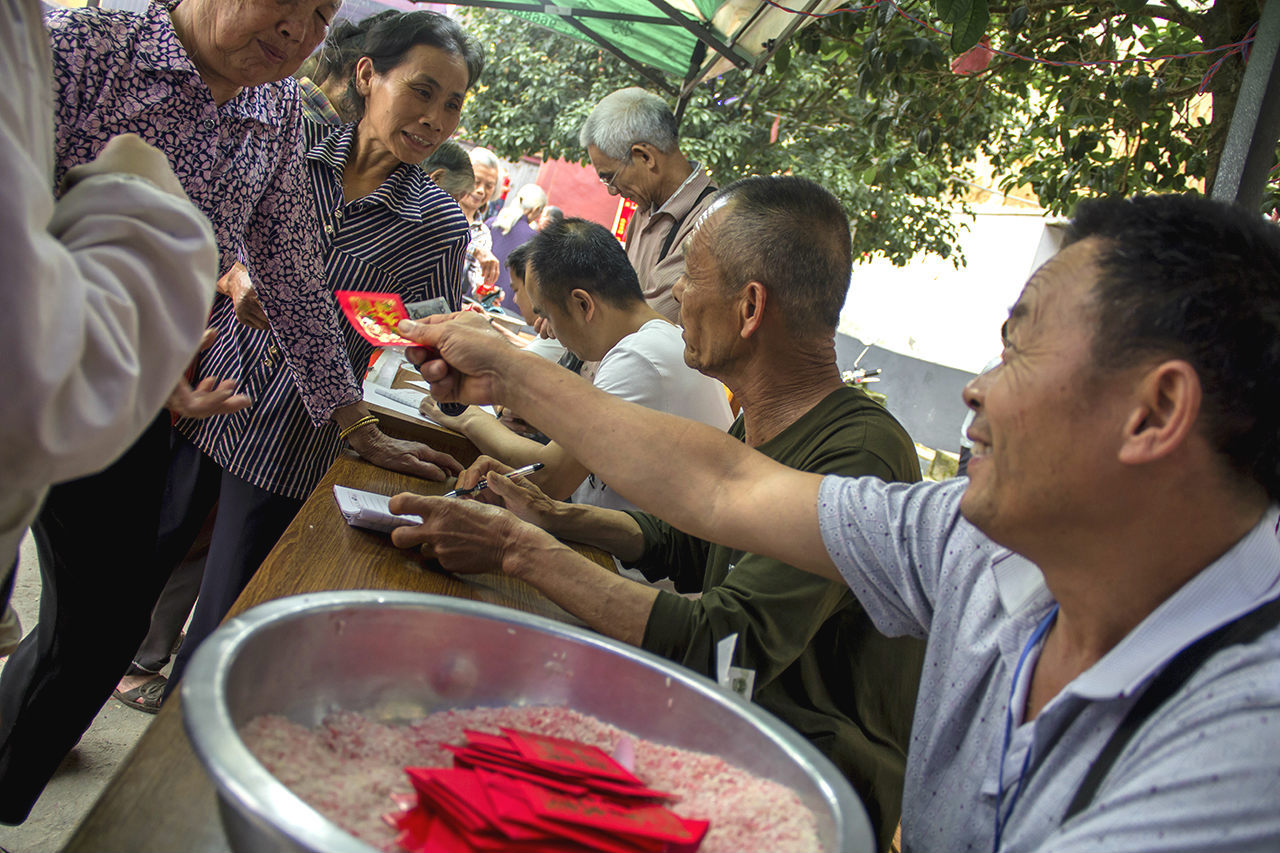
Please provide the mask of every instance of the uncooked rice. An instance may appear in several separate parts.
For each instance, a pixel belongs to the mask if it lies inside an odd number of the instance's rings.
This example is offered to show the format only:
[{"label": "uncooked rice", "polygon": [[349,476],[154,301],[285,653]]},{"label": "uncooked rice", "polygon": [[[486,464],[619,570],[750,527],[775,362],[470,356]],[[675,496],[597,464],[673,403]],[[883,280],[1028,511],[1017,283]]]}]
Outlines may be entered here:
[{"label": "uncooked rice", "polygon": [[[611,753],[624,731],[567,708],[536,706],[442,711],[408,724],[384,724],[352,711],[332,714],[313,730],[277,715],[254,718],[240,733],[248,747],[271,773],[311,806],[356,837],[384,850],[395,850],[395,832],[381,818],[395,808],[391,794],[413,794],[404,766],[450,767],[453,757],[441,744],[464,745],[464,728],[497,734],[500,726],[589,743]],[[716,757],[633,738],[636,775],[649,787],[679,795],[670,807],[684,817],[711,821],[699,853],[741,853],[748,850],[767,850],[776,853],[813,853],[822,849],[817,839],[814,815],[789,788],[755,776]]]}]

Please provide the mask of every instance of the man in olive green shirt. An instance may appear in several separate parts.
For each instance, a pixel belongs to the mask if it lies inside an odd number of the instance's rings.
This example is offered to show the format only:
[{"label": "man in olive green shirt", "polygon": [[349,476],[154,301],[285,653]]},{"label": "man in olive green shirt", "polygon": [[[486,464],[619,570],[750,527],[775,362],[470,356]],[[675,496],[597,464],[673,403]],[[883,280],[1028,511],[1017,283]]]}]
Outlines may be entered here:
[{"label": "man in olive green shirt", "polygon": [[[393,534],[397,545],[418,545],[452,571],[489,570],[496,564],[527,581],[596,630],[653,651],[714,678],[717,642],[737,633],[732,665],[750,673],[752,699],[807,737],[847,775],[867,807],[882,849],[887,849],[899,818],[905,757],[923,654],[921,641],[879,635],[847,586],[753,554],[745,554],[690,537],[647,515],[551,501],[532,485],[496,475],[507,468],[483,457],[458,479],[463,488],[488,475],[489,494],[507,509],[470,502],[401,497],[396,511],[422,514],[424,523]],[[893,417],[859,390],[843,386],[836,363],[834,337],[850,271],[850,229],[838,202],[821,187],[799,178],[751,178],[725,189],[685,245],[686,271],[675,287],[685,328],[685,362],[725,383],[743,409],[730,434],[774,459],[804,471],[908,481],[921,479],[912,441]],[[619,577],[558,543],[552,535],[603,547],[653,580],[670,577],[680,592],[701,592],[696,600]],[[661,466],[662,448],[619,448],[619,452],[647,453]]]},{"label": "man in olive green shirt", "polygon": [[[788,723],[827,755],[855,785],[885,846],[899,818],[904,762],[924,645],[917,641],[880,635],[848,588],[769,558],[726,548],[682,533],[650,514],[629,512],[643,535],[643,555],[629,563],[654,581],[670,577],[680,593],[702,592],[698,600],[662,591],[651,607],[641,646],[715,678],[717,641],[731,634],[739,634],[733,665],[755,672],[752,699]],[[887,480],[919,481],[919,466],[911,440],[891,415],[858,388],[839,387],[779,433],[754,448],[779,462],[812,473],[874,476]],[[739,418],[729,433],[744,438],[744,418]]]}]

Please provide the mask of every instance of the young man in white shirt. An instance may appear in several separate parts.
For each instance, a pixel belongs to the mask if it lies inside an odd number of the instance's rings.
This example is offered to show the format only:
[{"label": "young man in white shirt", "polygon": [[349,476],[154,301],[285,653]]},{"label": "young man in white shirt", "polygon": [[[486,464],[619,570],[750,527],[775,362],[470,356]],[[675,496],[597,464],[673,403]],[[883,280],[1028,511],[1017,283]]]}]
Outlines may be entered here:
[{"label": "young man in white shirt", "polygon": [[[683,332],[646,303],[635,272],[620,245],[605,228],[582,219],[569,219],[546,228],[531,241],[524,283],[535,316],[546,319],[558,341],[585,361],[600,361],[592,384],[618,398],[726,430],[733,420],[722,384],[685,365]],[[617,509],[633,508],[557,443],[542,445],[514,434],[486,412],[473,408],[453,419],[434,409],[428,409],[429,416],[469,437],[483,453],[515,467],[543,461],[545,468],[531,479],[553,498]]]}]

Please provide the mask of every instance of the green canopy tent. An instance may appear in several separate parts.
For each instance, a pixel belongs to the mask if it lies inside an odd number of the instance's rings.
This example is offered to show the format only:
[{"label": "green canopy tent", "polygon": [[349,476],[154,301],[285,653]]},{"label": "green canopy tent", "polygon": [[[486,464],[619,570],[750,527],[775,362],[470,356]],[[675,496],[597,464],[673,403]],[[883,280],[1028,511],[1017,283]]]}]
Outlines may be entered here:
[{"label": "green canopy tent", "polygon": [[[735,68],[745,71],[761,69],[781,44],[818,15],[840,7],[840,0],[788,0],[786,8],[760,0],[577,0],[565,5],[519,0],[452,0],[453,5],[503,9],[554,31],[601,46],[632,67],[656,87],[678,99],[677,119],[694,87],[703,80]],[[682,81],[674,85],[665,74]]]}]

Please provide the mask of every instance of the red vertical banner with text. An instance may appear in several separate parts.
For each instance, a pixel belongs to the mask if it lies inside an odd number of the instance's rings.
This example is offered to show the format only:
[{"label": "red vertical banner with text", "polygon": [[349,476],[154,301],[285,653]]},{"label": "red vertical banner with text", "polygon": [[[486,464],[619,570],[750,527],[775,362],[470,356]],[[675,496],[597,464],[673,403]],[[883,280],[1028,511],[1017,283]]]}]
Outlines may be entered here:
[{"label": "red vertical banner with text", "polygon": [[628,225],[638,208],[634,202],[620,196],[619,204],[612,229],[614,235],[625,247],[626,239],[626,230]]}]

